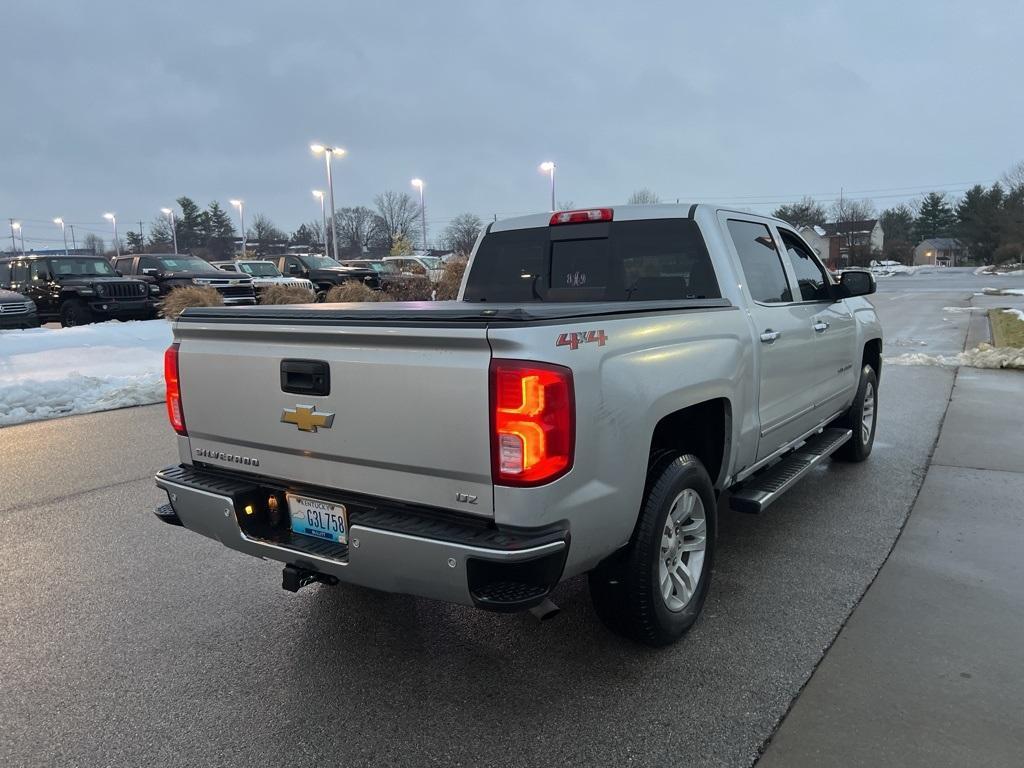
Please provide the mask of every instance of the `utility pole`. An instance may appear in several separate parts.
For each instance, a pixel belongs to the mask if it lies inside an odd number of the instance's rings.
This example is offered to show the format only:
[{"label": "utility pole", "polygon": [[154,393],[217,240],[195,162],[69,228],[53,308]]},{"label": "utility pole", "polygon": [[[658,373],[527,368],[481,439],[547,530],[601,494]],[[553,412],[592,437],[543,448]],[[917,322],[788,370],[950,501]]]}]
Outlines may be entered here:
[{"label": "utility pole", "polygon": [[140,253],[145,252],[145,245],[143,225],[145,223],[141,220],[137,222],[139,223],[140,244]]}]

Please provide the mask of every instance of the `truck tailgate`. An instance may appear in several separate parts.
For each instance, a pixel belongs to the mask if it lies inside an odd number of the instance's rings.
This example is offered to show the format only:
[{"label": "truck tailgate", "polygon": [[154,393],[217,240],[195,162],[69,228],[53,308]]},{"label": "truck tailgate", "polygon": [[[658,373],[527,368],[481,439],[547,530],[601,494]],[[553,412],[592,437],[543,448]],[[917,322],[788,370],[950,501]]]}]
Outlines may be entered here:
[{"label": "truck tailgate", "polygon": [[[361,324],[304,325],[281,323],[188,322],[176,324],[183,409],[193,461],[287,481],[367,494],[487,516],[493,516],[488,414],[488,368],[490,355],[485,326],[408,326],[401,328]],[[295,359],[326,362],[331,386],[324,397],[282,391],[281,362]],[[315,414],[334,415],[331,425],[307,432],[281,417],[299,406],[313,406]]]}]

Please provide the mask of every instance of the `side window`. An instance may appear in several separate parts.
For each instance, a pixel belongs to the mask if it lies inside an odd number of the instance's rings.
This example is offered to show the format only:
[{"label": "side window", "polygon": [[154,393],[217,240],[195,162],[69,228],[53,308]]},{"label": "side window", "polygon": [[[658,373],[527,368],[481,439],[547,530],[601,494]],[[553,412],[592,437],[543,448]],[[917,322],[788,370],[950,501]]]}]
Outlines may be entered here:
[{"label": "side window", "polygon": [[26,263],[22,262],[12,264],[12,282],[16,284],[25,284],[28,280],[28,267]]},{"label": "side window", "polygon": [[294,257],[288,257],[285,262],[285,271],[289,273],[298,273],[302,271],[302,266],[298,259]]},{"label": "side window", "polygon": [[792,233],[780,228],[779,231],[796,276],[802,301],[822,301],[831,300],[827,278],[823,269],[805,245]]},{"label": "side window", "polygon": [[124,274],[132,274],[132,261],[133,257],[122,257],[114,260],[114,268]]},{"label": "side window", "polygon": [[753,300],[764,303],[777,303],[792,302],[792,296],[781,259],[767,226],[759,223],[729,219],[728,224],[729,232],[738,253],[747,285]]},{"label": "side window", "polygon": [[[161,263],[155,258],[142,256],[144,257],[139,257],[138,266],[139,273],[142,274],[144,270],[154,270],[156,274],[162,271]],[[131,259],[127,259],[124,266],[126,270],[130,271],[131,267]]]},{"label": "side window", "polygon": [[36,260],[31,263],[30,272],[32,282],[46,282],[50,277],[49,270],[46,262],[41,260]]},{"label": "side window", "polygon": [[10,262],[0,262],[0,287],[4,287],[10,284]]}]

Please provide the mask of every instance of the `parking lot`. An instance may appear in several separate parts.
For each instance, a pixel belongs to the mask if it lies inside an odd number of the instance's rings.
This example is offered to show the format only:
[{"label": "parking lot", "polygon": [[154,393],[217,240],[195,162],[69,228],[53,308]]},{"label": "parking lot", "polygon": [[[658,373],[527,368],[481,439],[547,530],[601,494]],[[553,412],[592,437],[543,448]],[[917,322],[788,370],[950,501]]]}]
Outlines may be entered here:
[{"label": "parking lot", "polygon": [[[625,764],[748,765],[754,762],[889,553],[919,489],[948,403],[955,371],[947,366],[884,366],[877,440],[869,462],[850,465],[826,463],[762,517],[743,516],[721,507],[720,547],[713,586],[703,617],[683,643],[655,652],[609,635],[592,612],[584,579],[562,585],[554,596],[563,612],[549,623],[347,587],[312,587],[294,595],[280,590],[280,567],[223,549],[219,544],[159,523],[149,511],[162,500],[151,479],[154,470],[177,460],[161,404],[4,428],[0,460],[10,481],[0,487],[2,617],[0,621],[0,763],[7,765],[304,765],[335,764],[412,765]],[[885,280],[873,300],[885,326],[888,356],[901,354],[900,344],[939,355],[962,350],[972,315],[945,309],[966,306],[987,280],[965,271]]]}]

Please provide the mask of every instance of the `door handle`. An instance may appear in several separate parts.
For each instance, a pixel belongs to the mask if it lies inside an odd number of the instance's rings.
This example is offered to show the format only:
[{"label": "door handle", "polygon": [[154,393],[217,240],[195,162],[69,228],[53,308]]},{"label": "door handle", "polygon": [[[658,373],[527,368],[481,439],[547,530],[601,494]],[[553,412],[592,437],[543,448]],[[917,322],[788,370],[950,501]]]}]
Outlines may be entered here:
[{"label": "door handle", "polygon": [[773,344],[777,339],[781,337],[781,332],[770,329],[767,329],[760,334],[760,342],[767,344]]},{"label": "door handle", "polygon": [[813,330],[818,333],[823,333],[828,330],[831,324],[825,321],[819,320],[812,325]]}]

